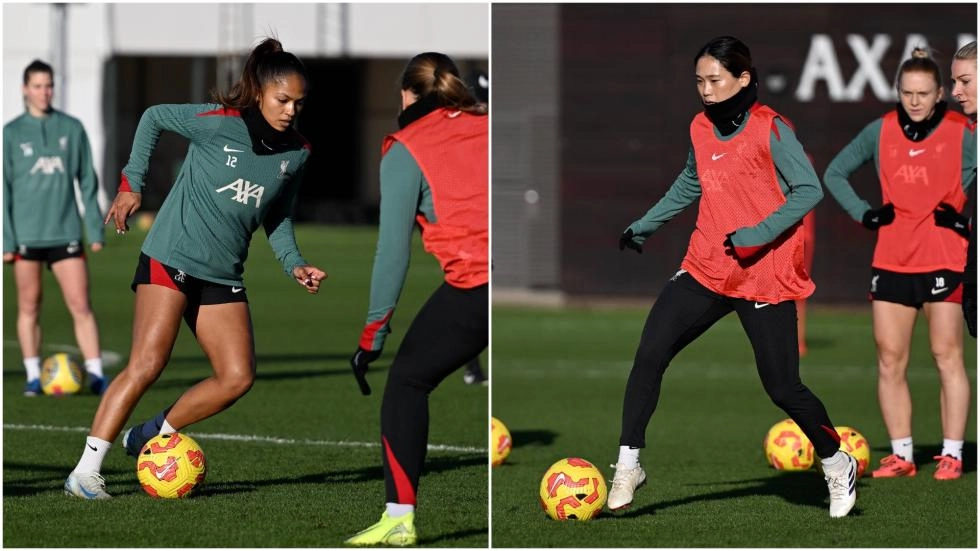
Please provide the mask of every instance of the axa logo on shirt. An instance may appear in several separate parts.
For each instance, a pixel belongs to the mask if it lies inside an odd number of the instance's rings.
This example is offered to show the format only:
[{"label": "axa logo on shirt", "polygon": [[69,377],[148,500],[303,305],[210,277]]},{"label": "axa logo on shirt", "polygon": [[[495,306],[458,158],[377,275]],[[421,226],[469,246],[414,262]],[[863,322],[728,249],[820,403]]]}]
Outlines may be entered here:
[{"label": "axa logo on shirt", "polygon": [[248,206],[250,198],[255,198],[255,208],[259,208],[265,187],[257,184],[253,184],[249,181],[240,178],[223,187],[215,191],[220,194],[226,191],[230,190],[235,192],[232,199]]},{"label": "axa logo on shirt", "polygon": [[911,185],[916,184],[921,184],[925,186],[929,186],[929,174],[926,166],[919,166],[907,164],[902,164],[898,169],[893,176],[894,182],[900,182]]},{"label": "axa logo on shirt", "polygon": [[55,156],[47,157],[41,156],[34,164],[29,173],[33,175],[39,171],[45,175],[51,175],[57,172],[64,173],[65,171],[61,157]]}]

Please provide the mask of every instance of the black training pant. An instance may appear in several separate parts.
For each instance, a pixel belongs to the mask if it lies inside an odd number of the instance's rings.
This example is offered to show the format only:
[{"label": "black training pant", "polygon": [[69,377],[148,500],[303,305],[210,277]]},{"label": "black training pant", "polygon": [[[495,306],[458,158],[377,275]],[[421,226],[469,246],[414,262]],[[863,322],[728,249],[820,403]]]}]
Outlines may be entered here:
[{"label": "black training pant", "polygon": [[484,285],[471,289],[461,289],[443,283],[425,303],[409,327],[390,368],[382,402],[381,417],[382,451],[387,503],[415,504],[419,478],[426,453],[429,423],[428,396],[446,377],[479,354],[488,344],[488,286]]},{"label": "black training pant", "polygon": [[669,282],[653,306],[646,321],[625,392],[620,446],[645,447],[645,432],[658,402],[663,375],[674,356],[724,316],[735,310],[754,350],[758,373],[765,389],[772,401],[793,419],[812,442],[819,457],[828,458],[839,449],[839,441],[823,404],[800,380],[796,306],[793,300],[770,304],[723,296],[707,289],[686,272],[682,272]]}]

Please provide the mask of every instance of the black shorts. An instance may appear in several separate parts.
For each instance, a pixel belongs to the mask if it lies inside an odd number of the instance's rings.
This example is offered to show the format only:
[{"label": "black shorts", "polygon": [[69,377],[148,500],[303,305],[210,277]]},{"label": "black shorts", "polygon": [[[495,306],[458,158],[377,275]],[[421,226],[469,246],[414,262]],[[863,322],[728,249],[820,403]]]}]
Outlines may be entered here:
[{"label": "black shorts", "polygon": [[950,302],[958,304],[962,303],[963,285],[963,273],[950,270],[941,270],[925,273],[902,273],[873,268],[870,286],[869,299],[895,303],[917,308],[921,308],[925,302]]},{"label": "black shorts", "polygon": [[141,252],[139,261],[131,288],[135,292],[138,285],[145,284],[158,285],[179,291],[187,296],[189,305],[209,305],[239,302],[248,302],[244,287],[228,286],[203,280],[187,274],[182,271],[163,264]]},{"label": "black shorts", "polygon": [[85,258],[84,247],[79,241],[72,241],[66,244],[49,247],[29,247],[25,245],[19,245],[16,251],[15,260],[25,260],[46,262],[49,270],[52,264],[65,259],[74,258]]}]

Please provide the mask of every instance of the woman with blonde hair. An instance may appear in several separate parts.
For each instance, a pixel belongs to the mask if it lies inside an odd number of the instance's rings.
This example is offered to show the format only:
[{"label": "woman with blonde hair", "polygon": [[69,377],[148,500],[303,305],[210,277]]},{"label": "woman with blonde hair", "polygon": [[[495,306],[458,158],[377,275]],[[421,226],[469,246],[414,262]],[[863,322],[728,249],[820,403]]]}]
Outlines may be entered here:
[{"label": "woman with blonde hair", "polygon": [[[965,116],[946,110],[940,68],[924,49],[917,49],[901,65],[895,82],[900,102],[895,108],[870,123],[830,163],[823,178],[827,189],[855,221],[878,233],[870,275],[873,329],[878,358],[878,400],[893,452],[881,461],[881,466],[871,474],[876,478],[915,476],[917,469],[913,455],[911,394],[906,376],[914,326],[920,308],[928,321],[930,345],[940,380],[940,407],[944,440],[934,475],[937,480],[949,480],[961,477],[963,440],[969,415],[970,385],[963,361],[963,319],[961,308],[969,221],[960,214],[976,172],[976,139],[973,126]],[[875,208],[857,195],[846,179],[862,165],[873,159],[881,185],[882,207]]]}]

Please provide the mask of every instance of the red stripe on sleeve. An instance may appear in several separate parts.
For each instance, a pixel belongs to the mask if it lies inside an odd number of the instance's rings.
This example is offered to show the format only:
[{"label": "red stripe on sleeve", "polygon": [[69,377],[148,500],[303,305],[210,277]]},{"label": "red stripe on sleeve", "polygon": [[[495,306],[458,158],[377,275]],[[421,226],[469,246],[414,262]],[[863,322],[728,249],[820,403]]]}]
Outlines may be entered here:
[{"label": "red stripe on sleeve", "polygon": [[416,505],[416,495],[415,490],[403,469],[398,462],[394,455],[386,438],[382,436],[383,444],[384,442],[386,456],[394,481],[398,498],[398,503],[403,504]]},{"label": "red stripe on sleeve", "polygon": [[197,116],[201,117],[206,116],[240,116],[240,111],[236,109],[221,107],[221,108],[205,112],[199,113]]},{"label": "red stripe on sleeve", "polygon": [[393,313],[393,309],[390,309],[382,319],[368,324],[363,330],[360,342],[360,347],[365,350],[374,350],[374,340],[379,330],[388,323]]},{"label": "red stripe on sleeve", "polygon": [[758,253],[765,245],[758,245],[756,246],[748,246],[744,247],[740,246],[736,246],[734,247],[737,257],[741,259],[745,259],[750,257]]},{"label": "red stripe on sleeve", "polygon": [[132,192],[130,184],[127,177],[124,173],[121,173],[121,181],[120,185],[118,189],[119,192]]}]

